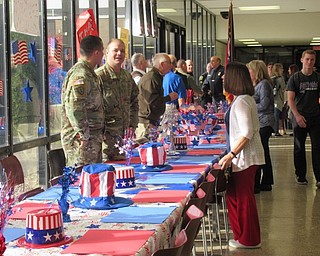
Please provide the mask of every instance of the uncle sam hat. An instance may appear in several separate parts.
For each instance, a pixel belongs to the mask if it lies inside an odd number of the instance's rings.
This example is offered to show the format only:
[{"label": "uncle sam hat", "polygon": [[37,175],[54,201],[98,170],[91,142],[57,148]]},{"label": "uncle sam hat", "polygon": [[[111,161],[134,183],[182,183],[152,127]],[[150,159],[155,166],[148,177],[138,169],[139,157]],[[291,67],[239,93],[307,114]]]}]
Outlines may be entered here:
[{"label": "uncle sam hat", "polygon": [[116,197],[114,193],[116,185],[116,177],[115,168],[111,165],[101,163],[97,164],[91,164],[83,167],[81,174],[79,187],[80,193],[80,198],[72,203],[76,207],[90,209],[99,209],[103,210],[110,209],[114,209],[128,206],[132,204],[132,200],[120,197]]}]

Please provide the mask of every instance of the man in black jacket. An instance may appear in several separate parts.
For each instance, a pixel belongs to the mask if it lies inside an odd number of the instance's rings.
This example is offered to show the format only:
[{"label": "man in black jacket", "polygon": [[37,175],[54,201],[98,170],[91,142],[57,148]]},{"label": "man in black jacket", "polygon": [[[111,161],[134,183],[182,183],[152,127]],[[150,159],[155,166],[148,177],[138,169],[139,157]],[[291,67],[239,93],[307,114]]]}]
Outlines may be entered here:
[{"label": "man in black jacket", "polygon": [[223,94],[223,84],[222,77],[224,74],[224,68],[221,64],[221,60],[220,58],[216,56],[212,56],[210,60],[211,66],[212,68],[205,81],[202,87],[206,87],[207,85],[210,89],[210,91],[212,98],[212,102],[214,103],[218,103],[225,100],[225,96]]}]

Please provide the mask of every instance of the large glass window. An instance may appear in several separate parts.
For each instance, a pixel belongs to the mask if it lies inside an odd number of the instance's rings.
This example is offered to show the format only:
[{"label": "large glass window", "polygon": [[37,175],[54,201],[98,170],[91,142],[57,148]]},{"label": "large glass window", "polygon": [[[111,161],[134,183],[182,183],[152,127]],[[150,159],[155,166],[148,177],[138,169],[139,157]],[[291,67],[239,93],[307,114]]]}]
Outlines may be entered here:
[{"label": "large glass window", "polygon": [[61,127],[61,91],[63,82],[67,72],[73,64],[73,45],[71,25],[71,4],[69,1],[55,0],[47,0],[47,16],[48,56],[48,80],[49,104],[50,134],[60,133]]},{"label": "large glass window", "polygon": [[102,39],[104,43],[105,46],[110,39],[109,34],[109,5],[108,0],[99,0],[98,5],[99,3],[99,34]]},{"label": "large glass window", "polygon": [[15,155],[19,160],[23,168],[24,176],[24,190],[27,191],[35,188],[39,186],[45,186],[47,182],[46,167],[46,150],[45,146],[41,146],[26,150],[15,153]]},{"label": "large glass window", "polygon": [[[8,127],[7,96],[7,92],[6,75],[5,71],[6,63],[5,54],[6,50],[5,47],[6,47],[4,35],[5,28],[4,27],[4,22],[2,22],[0,26],[0,56],[4,56],[0,59],[0,144],[1,146],[6,145],[8,145],[8,134],[9,130]],[[4,7],[3,1],[0,1],[0,11],[1,13],[5,13],[3,9]]]},{"label": "large glass window", "polygon": [[41,23],[43,10],[41,10],[40,2],[32,0],[15,0],[10,2],[10,10],[12,10],[12,18],[10,22],[10,36],[12,60],[11,65],[12,113],[13,137],[14,142],[21,142],[34,139],[45,134],[45,130],[46,118],[44,108],[44,91],[43,66],[44,60],[42,39],[43,37],[42,25]]}]

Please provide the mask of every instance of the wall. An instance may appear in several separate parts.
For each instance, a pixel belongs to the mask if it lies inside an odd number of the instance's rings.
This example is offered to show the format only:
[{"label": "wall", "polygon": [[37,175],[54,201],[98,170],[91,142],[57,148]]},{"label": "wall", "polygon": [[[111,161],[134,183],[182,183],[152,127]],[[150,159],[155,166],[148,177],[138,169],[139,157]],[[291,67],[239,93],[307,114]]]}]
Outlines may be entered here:
[{"label": "wall", "polygon": [[[293,44],[297,45],[299,41],[302,42],[310,42],[313,36],[320,36],[319,25],[320,13],[300,13],[298,14],[261,14],[257,15],[253,14],[249,15],[234,15],[234,20],[235,38],[255,38],[256,40],[263,39],[271,45],[275,45],[275,41],[277,45],[288,45]],[[227,20],[222,18],[221,16],[217,16],[217,40],[223,41],[225,42],[227,38]]]}]

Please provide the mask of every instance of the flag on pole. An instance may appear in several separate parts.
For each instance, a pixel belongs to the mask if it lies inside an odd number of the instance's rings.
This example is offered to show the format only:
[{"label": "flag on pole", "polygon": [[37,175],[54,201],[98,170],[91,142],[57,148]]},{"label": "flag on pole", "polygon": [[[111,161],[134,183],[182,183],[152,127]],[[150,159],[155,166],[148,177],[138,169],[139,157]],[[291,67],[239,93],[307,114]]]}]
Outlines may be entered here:
[{"label": "flag on pole", "polygon": [[[225,66],[225,70],[227,65],[227,64],[234,61],[234,55],[235,51],[234,42],[234,32],[233,13],[233,5],[231,1],[230,4],[228,14],[228,35],[226,49]],[[224,94],[229,105],[233,100],[233,95],[228,93],[229,92],[224,92]]]},{"label": "flag on pole", "polygon": [[226,51],[226,55],[225,66],[230,62],[234,61],[234,51],[235,53],[234,44],[234,32],[233,13],[233,5],[231,1],[230,4],[228,14],[228,35]]},{"label": "flag on pole", "polygon": [[28,52],[27,45],[26,41],[22,41],[16,40],[11,43],[12,49],[12,60],[14,65],[23,64],[27,64],[28,62]]}]

